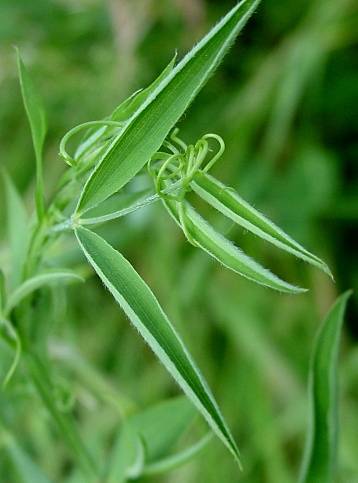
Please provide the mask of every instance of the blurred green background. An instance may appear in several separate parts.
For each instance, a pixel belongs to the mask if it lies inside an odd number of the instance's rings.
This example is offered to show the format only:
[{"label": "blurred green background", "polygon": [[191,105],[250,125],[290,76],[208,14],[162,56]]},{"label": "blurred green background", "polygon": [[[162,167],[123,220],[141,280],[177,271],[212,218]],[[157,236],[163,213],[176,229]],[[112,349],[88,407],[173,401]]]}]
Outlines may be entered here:
[{"label": "blurred green background", "polygon": [[[127,256],[155,292],[205,374],[235,434],[242,453],[244,471],[239,477],[236,466],[219,441],[213,441],[195,461],[165,477],[147,481],[226,483],[287,483],[296,481],[307,420],[306,386],[310,351],[318,324],[338,294],[349,288],[358,289],[358,237],[357,144],[356,140],[358,91],[357,10],[354,0],[264,0],[221,66],[180,122],[181,136],[190,143],[209,131],[222,135],[227,147],[223,160],[215,168],[215,176],[231,186],[306,247],[328,263],[336,277],[335,283],[317,270],[275,250],[242,231],[231,231],[231,236],[240,247],[286,280],[310,289],[306,295],[292,296],[275,293],[229,273],[188,243],[159,204],[106,226],[106,237]],[[232,0],[0,0],[0,165],[6,167],[29,207],[33,207],[34,161],[30,133],[19,90],[13,45],[17,45],[39,88],[48,114],[49,134],[46,144],[45,183],[49,199],[65,166],[57,154],[59,141],[65,132],[81,122],[103,118],[130,93],[154,80],[177,49],[180,56],[236,2]],[[119,401],[132,401],[140,408],[178,393],[178,389],[130,325],[98,280],[88,272],[86,287],[74,285],[67,289],[45,290],[39,303],[37,330],[49,340],[51,371],[60,388],[75,398],[75,414],[82,434],[94,453],[106,458],[109,441],[121,420],[114,404],[101,397],[96,382],[98,378]],[[71,457],[41,404],[21,376],[21,368],[10,388],[0,394],[0,419],[53,481],[63,482],[73,471]],[[357,298],[355,294],[348,306],[340,359],[340,410],[339,483],[358,483],[358,355]],[[70,235],[62,239],[67,251],[53,252],[54,259],[78,268],[83,262]],[[8,483],[20,481],[0,443],[0,476],[0,481]],[[0,265],[6,265],[4,211],[0,211]],[[207,208],[206,216],[216,218]]]}]

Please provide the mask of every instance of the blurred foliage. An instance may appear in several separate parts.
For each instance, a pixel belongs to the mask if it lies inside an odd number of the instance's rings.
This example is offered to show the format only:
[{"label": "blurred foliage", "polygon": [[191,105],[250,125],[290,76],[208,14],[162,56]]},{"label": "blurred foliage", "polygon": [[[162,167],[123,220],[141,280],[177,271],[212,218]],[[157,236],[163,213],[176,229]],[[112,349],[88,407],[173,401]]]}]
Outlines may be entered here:
[{"label": "blurred foliage", "polygon": [[[224,271],[187,242],[158,204],[105,227],[107,238],[126,254],[153,289],[187,343],[214,390],[241,448],[244,471],[239,479],[235,464],[216,440],[196,460],[161,480],[156,477],[145,481],[283,483],[296,481],[306,425],[307,406],[306,389],[309,355],[318,322],[338,294],[349,288],[358,289],[358,237],[357,144],[354,137],[357,124],[358,78],[356,47],[358,13],[354,0],[302,0],[282,2],[265,0],[220,68],[179,124],[183,138],[192,143],[205,132],[218,132],[228,145],[217,175],[328,263],[336,277],[335,284],[316,270],[277,252],[239,230],[230,232],[238,245],[288,280],[311,289],[306,295],[292,296],[277,294]],[[31,208],[35,181],[31,139],[20,96],[13,45],[18,45],[44,99],[50,130],[45,149],[45,187],[48,200],[64,167],[57,154],[60,137],[73,125],[104,117],[129,93],[149,83],[167,63],[177,48],[180,55],[236,2],[232,0],[37,0],[0,0],[0,126],[1,166],[5,166]],[[179,391],[94,276],[83,286],[42,290],[33,307],[39,342],[50,339],[48,369],[64,400],[69,399],[80,431],[93,453],[104,459],[123,415],[131,411],[132,406],[144,407]],[[0,422],[53,481],[78,481],[69,453],[26,379],[22,365],[0,398]],[[340,365],[340,410],[339,483],[358,482],[357,450],[358,402],[357,295],[353,296],[348,307]],[[8,483],[20,481],[7,452],[1,450],[6,438],[0,433],[0,473]],[[70,235],[66,235],[66,257],[53,251],[53,264],[60,255],[69,268],[84,263]],[[2,377],[11,360],[0,342],[0,371]],[[0,266],[7,270],[9,257],[3,242],[0,246]],[[0,210],[1,242],[4,238],[5,209]]]}]

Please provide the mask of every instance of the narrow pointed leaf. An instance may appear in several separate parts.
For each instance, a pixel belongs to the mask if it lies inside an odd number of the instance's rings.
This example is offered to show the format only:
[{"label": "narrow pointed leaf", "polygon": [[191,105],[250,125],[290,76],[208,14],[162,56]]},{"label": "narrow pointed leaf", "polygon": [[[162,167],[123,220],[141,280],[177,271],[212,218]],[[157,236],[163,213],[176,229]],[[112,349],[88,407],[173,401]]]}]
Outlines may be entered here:
[{"label": "narrow pointed leaf", "polygon": [[81,214],[103,201],[126,184],[130,179],[134,177],[160,147],[171,129],[177,122],[218,65],[226,52],[258,4],[260,0],[244,0],[237,5],[198,43],[157,87],[134,114],[120,134],[114,140],[103,155],[87,182],[81,195],[77,210]]},{"label": "narrow pointed leaf", "polygon": [[21,283],[28,245],[29,237],[28,217],[21,198],[16,189],[10,177],[3,170],[3,175],[5,187],[7,214],[7,230],[10,248],[11,262],[11,273],[10,277],[12,289]]},{"label": "narrow pointed leaf", "polygon": [[[294,286],[282,280],[265,268],[249,257],[224,236],[219,233],[200,216],[192,207],[189,203],[185,202],[186,228],[195,244],[221,263],[226,267],[256,283],[263,285],[282,292],[293,293],[298,293],[306,291],[304,289]],[[176,222],[180,225],[178,210],[175,202],[168,201],[163,202]]]},{"label": "narrow pointed leaf", "polygon": [[44,213],[44,193],[43,184],[42,163],[43,147],[47,129],[45,113],[41,100],[36,90],[30,75],[25,66],[20,56],[18,49],[16,49],[17,56],[18,72],[23,100],[31,131],[36,161],[36,204],[39,218],[41,219]]},{"label": "narrow pointed leaf", "polygon": [[27,280],[14,291],[10,296],[6,305],[5,314],[9,314],[13,308],[17,305],[26,297],[33,292],[46,285],[53,283],[61,282],[78,281],[84,281],[81,277],[75,273],[69,270],[64,270],[60,271],[56,271],[43,273],[35,276]]},{"label": "narrow pointed leaf", "polygon": [[241,226],[259,237],[321,269],[332,277],[330,270],[324,262],[308,251],[267,218],[238,195],[234,189],[227,187],[213,177],[203,172],[199,172],[195,177],[195,181],[192,184],[194,191],[202,198],[220,212]]},{"label": "narrow pointed leaf", "polygon": [[86,257],[104,283],[148,344],[186,394],[196,406],[211,427],[239,462],[238,450],[231,434],[207,385],[179,336],[170,322],[150,289],[126,259],[99,236],[84,228],[76,228],[76,235],[80,245]]},{"label": "narrow pointed leaf", "polygon": [[310,422],[307,434],[305,452],[303,460],[300,481],[302,483],[315,483],[320,482],[329,483],[335,481],[335,467],[337,452],[338,419],[337,414],[337,366],[340,336],[346,304],[350,294],[350,290],[337,299],[323,323],[317,335],[312,355],[309,379],[310,414]]}]

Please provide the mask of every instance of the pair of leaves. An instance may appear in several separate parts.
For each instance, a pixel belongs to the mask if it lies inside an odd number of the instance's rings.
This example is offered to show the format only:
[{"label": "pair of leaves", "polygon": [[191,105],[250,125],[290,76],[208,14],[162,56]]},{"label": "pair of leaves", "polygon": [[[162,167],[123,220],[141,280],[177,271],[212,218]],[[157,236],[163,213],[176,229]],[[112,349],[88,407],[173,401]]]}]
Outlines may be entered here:
[{"label": "pair of leaves", "polygon": [[[252,281],[279,291],[291,293],[299,293],[306,290],[294,286],[280,279],[268,270],[264,268],[245,254],[225,237],[218,232],[201,217],[192,207],[188,202],[184,202],[183,208],[184,212],[184,222],[186,232],[192,242],[221,263],[228,268]],[[179,214],[179,209],[176,202],[166,201],[164,203],[168,211],[179,226],[182,226],[182,221]]]},{"label": "pair of leaves", "polygon": [[120,189],[138,173],[160,147],[171,129],[177,122],[218,65],[226,52],[258,4],[260,0],[243,0],[230,11],[180,62],[159,84],[144,101],[128,121],[122,131],[114,140],[103,155],[87,182],[81,195],[76,212],[79,216],[89,209],[95,206]]},{"label": "pair of leaves", "polygon": [[316,256],[308,251],[262,214],[243,199],[236,193],[234,189],[227,187],[207,173],[199,172],[195,177],[192,187],[197,194],[217,210],[239,225],[246,229],[257,236],[307,262],[321,269],[333,278],[328,266]]}]

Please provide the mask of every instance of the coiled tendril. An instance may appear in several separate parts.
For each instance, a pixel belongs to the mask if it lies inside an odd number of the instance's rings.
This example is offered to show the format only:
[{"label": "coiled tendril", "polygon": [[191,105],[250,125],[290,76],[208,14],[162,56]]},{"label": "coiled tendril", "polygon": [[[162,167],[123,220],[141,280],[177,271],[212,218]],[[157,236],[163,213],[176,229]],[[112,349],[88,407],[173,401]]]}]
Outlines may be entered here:
[{"label": "coiled tendril", "polygon": [[[190,185],[198,171],[208,172],[220,158],[224,152],[225,146],[223,139],[216,134],[208,133],[201,138],[193,145],[187,145],[183,140],[178,137],[178,128],[175,128],[163,145],[169,152],[161,151],[157,152],[151,159],[148,164],[148,170],[154,181],[155,188],[157,195],[165,201],[173,201],[177,202],[177,206],[180,224],[186,237],[191,244],[196,245],[196,243],[191,236],[187,226],[187,217],[185,211],[185,196],[191,189]],[[209,145],[209,140],[215,140],[218,144],[219,148],[212,158],[206,161],[209,153],[212,152]]]},{"label": "coiled tendril", "polygon": [[[66,149],[66,146],[71,137],[72,137],[80,131],[86,129],[96,126],[108,127],[123,128],[124,124],[125,123],[111,120],[98,120],[96,121],[92,121],[86,122],[76,126],[66,133],[61,140],[60,144],[59,151],[60,156],[64,158],[65,162],[70,166],[75,166],[76,162],[75,158],[69,154]],[[82,155],[87,151],[87,149],[93,147],[90,142],[88,148],[83,150]],[[98,133],[102,135],[104,133]],[[98,139],[94,140],[98,142]]]},{"label": "coiled tendril", "polygon": [[[190,191],[190,184],[198,171],[208,172],[214,165],[222,155],[225,149],[225,145],[223,140],[220,136],[211,133],[206,134],[193,145],[186,145],[185,142],[178,137],[178,129],[176,128],[162,145],[170,152],[159,151],[152,157],[148,164],[148,170],[154,181],[156,192],[161,198],[179,202],[183,201],[187,192]],[[215,140],[219,146],[217,153],[204,165],[205,160],[211,151],[208,140]],[[168,188],[174,184],[179,186],[175,194],[168,194]]]}]

